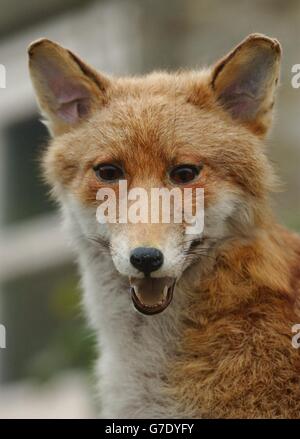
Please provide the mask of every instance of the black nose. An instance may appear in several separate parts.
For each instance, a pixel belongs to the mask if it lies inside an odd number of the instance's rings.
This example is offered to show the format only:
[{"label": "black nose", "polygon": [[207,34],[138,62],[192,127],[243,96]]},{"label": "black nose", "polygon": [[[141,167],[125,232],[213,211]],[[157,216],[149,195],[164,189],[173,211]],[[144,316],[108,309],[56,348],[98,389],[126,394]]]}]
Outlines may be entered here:
[{"label": "black nose", "polygon": [[133,266],[145,274],[148,274],[158,269],[162,266],[163,262],[163,255],[161,251],[155,248],[149,247],[138,247],[133,250],[130,257],[130,261]]}]

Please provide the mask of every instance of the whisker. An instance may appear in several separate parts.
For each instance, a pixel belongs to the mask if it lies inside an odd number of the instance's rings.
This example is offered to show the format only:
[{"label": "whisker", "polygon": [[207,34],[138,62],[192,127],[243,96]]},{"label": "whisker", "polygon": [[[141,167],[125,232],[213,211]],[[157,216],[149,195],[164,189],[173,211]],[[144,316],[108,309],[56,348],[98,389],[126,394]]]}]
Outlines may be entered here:
[{"label": "whisker", "polygon": [[191,243],[195,241],[199,241],[199,243],[207,241],[213,241],[217,242],[219,241],[221,242],[226,240],[229,239],[233,238],[234,236],[229,235],[223,238],[215,237],[204,236],[200,238],[189,239],[185,239],[184,238],[183,243]]},{"label": "whisker", "polygon": [[104,248],[109,250],[111,249],[111,245],[110,245],[109,241],[104,238],[100,237],[102,236],[97,236],[89,235],[88,238],[88,240],[98,244]]}]

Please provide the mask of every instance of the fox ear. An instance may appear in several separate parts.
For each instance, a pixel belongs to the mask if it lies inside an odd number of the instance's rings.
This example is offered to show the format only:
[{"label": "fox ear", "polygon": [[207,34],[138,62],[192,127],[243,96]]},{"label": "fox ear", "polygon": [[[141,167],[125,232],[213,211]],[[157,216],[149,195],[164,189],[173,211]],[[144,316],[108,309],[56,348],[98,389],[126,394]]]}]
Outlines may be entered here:
[{"label": "fox ear", "polygon": [[90,114],[93,109],[97,106],[105,104],[106,98],[106,91],[109,86],[109,80],[99,74],[87,65],[69,50],[65,49],[56,43],[46,39],[41,39],[31,44],[28,49],[30,74],[42,114],[46,117],[50,131],[53,135],[62,134],[78,124]]},{"label": "fox ear", "polygon": [[212,86],[216,94],[217,99],[222,106],[230,113],[232,117],[244,123],[254,132],[259,135],[264,135],[271,123],[272,109],[274,102],[274,96],[279,77],[280,68],[281,48],[278,41],[259,34],[251,34],[226,56],[222,59],[214,66],[212,74]]}]

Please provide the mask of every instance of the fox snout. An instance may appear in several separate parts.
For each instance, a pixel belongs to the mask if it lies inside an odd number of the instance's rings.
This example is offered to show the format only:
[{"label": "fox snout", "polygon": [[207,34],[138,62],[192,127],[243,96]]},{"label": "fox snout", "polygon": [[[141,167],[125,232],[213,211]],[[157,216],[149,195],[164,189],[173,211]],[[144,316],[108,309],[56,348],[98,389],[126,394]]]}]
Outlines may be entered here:
[{"label": "fox snout", "polygon": [[164,260],[163,254],[159,249],[152,247],[137,247],[130,253],[130,263],[140,272],[144,273],[144,279],[130,277],[130,288],[132,300],[135,307],[139,312],[147,315],[151,315],[159,313],[165,309],[171,302],[175,285],[176,279],[168,277],[151,278],[151,273],[162,267]]},{"label": "fox snout", "polygon": [[128,278],[129,290],[135,308],[140,312],[146,315],[151,315],[159,313],[166,309],[171,302],[175,288],[176,281],[180,278],[184,263],[184,251],[179,238],[179,231],[177,231],[177,240],[175,230],[166,226],[161,228],[160,225],[137,225],[128,226],[122,229],[122,232],[116,227],[111,235],[111,252],[113,261],[116,268],[119,273]]}]

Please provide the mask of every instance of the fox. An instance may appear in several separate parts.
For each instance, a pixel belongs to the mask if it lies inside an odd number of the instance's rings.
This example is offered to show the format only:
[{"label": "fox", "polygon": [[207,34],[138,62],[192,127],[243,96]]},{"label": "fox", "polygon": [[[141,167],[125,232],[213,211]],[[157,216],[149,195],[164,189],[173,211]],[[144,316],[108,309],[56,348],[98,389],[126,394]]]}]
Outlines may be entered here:
[{"label": "fox", "polygon": [[[272,207],[272,194],[278,190],[278,178],[268,157],[266,139],[272,124],[275,97],[279,81],[282,48],[278,41],[262,34],[251,34],[222,58],[209,67],[194,70],[158,71],[138,76],[118,77],[99,72],[69,50],[46,38],[33,42],[28,49],[30,75],[40,111],[50,134],[50,141],[42,155],[43,174],[60,208],[67,237],[74,249],[80,270],[83,295],[83,308],[97,339],[98,357],[96,368],[97,388],[100,398],[99,418],[298,418],[300,414],[300,350],[292,346],[293,326],[300,323],[300,237],[277,223]],[[204,189],[204,229],[188,235],[186,222],[98,222],[96,216],[98,207],[97,194],[100,189],[111,189],[118,201],[120,181],[126,181],[128,188],[143,188],[147,193],[153,188]]]}]

